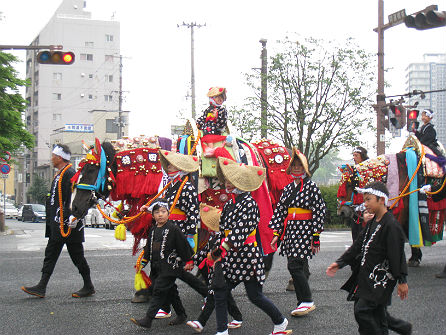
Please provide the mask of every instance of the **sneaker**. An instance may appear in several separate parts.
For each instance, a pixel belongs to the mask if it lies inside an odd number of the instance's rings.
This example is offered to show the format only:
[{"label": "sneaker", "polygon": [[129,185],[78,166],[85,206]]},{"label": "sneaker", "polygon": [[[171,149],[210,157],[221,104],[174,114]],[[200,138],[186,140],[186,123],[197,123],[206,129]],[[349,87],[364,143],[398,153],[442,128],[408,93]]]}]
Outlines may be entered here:
[{"label": "sneaker", "polygon": [[314,304],[314,302],[302,302],[297,308],[292,311],[291,310],[291,315],[294,316],[303,316],[309,313],[315,309],[316,307]]},{"label": "sneaker", "polygon": [[228,327],[229,329],[233,329],[240,328],[242,324],[242,321],[234,320],[228,323]]},{"label": "sneaker", "polygon": [[281,324],[275,325],[274,326],[273,330],[272,335],[276,334],[280,334],[287,330],[286,329],[288,325],[288,321],[285,317],[283,321]]},{"label": "sneaker", "polygon": [[197,332],[202,332],[204,327],[202,325],[199,321],[189,321],[185,324],[187,325],[193,329]]},{"label": "sneaker", "polygon": [[171,311],[167,312],[163,311],[165,310],[160,309],[159,310],[156,315],[155,318],[157,319],[161,319],[170,318],[172,314],[171,315]]}]

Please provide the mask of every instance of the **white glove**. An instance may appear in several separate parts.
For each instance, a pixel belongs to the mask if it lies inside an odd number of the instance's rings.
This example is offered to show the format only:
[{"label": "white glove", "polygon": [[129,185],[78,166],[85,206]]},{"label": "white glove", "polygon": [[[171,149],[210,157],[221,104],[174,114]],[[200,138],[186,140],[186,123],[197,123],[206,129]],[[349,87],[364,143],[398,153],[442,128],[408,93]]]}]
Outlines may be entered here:
[{"label": "white glove", "polygon": [[70,215],[69,219],[68,226],[69,227],[73,229],[76,228],[77,224],[79,221],[80,220],[74,217],[75,216]]},{"label": "white glove", "polygon": [[420,193],[425,194],[426,192],[430,192],[431,190],[431,185],[425,185],[421,187],[419,191]]}]

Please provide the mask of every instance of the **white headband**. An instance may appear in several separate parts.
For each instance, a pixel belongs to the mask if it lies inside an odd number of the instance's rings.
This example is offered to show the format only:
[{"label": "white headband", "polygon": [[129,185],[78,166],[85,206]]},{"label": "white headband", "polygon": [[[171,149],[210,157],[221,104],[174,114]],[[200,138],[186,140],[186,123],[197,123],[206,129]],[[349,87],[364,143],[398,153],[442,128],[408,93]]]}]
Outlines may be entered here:
[{"label": "white headband", "polygon": [[353,151],[353,153],[358,153],[362,154],[363,152],[364,151],[358,148],[355,148]]},{"label": "white headband", "polygon": [[71,157],[72,156],[68,153],[64,152],[62,147],[58,146],[55,146],[52,152],[54,154],[59,156],[67,161],[69,161]]},{"label": "white headband", "polygon": [[158,205],[158,206],[166,208],[168,211],[169,209],[169,204],[167,202],[163,201],[155,201],[157,202],[153,202],[148,208],[148,211],[152,212],[154,207],[154,206]]},{"label": "white headband", "polygon": [[385,205],[388,206],[388,196],[384,193],[381,191],[371,188],[362,189],[357,187],[355,190],[359,193],[363,193],[361,194],[368,193],[376,196],[385,198]]},{"label": "white headband", "polygon": [[424,111],[423,109],[423,113],[427,114],[425,115],[428,116],[429,118],[433,118],[434,114],[434,112],[428,109],[425,109]]}]

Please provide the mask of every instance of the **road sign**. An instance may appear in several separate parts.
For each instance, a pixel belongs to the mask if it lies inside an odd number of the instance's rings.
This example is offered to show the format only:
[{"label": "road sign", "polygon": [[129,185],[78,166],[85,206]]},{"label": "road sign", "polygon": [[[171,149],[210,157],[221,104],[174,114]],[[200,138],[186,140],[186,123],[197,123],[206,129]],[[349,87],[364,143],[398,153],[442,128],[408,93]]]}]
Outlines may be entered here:
[{"label": "road sign", "polygon": [[9,176],[9,174],[0,174],[0,179],[7,179]]},{"label": "road sign", "polygon": [[401,10],[396,12],[389,15],[388,17],[389,21],[392,25],[396,25],[404,22],[406,15],[405,9],[403,9]]},{"label": "road sign", "polygon": [[5,163],[5,164],[0,165],[0,171],[2,174],[6,174],[7,176],[11,170],[11,169],[10,165]]},{"label": "road sign", "polygon": [[[4,161],[5,162],[10,160],[11,159],[11,155],[10,152],[6,151],[5,151],[1,154],[0,155],[0,161]],[[1,157],[2,156],[4,157]]]}]

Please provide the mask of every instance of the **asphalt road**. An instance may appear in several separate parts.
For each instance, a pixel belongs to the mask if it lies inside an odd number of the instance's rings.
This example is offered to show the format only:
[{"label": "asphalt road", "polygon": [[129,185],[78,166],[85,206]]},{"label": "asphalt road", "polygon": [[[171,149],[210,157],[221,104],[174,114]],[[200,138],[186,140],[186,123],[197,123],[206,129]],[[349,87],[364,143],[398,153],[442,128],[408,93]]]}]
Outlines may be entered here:
[{"label": "asphalt road", "polygon": [[[20,290],[20,285],[35,285],[39,280],[46,242],[43,223],[21,223],[14,220],[7,220],[9,234],[0,235],[0,334],[146,334],[196,334],[186,325],[168,326],[168,320],[156,320],[150,330],[140,329],[129,321],[130,316],[142,317],[148,305],[129,303],[133,293],[134,264],[137,258],[131,256],[131,239],[125,242],[115,241],[112,231],[101,228],[86,228],[86,257],[92,270],[92,277],[97,293],[93,297],[82,299],[71,298],[71,293],[82,287],[82,279],[64,249],[47,288],[47,295],[45,299],[31,297]],[[296,305],[295,293],[284,291],[289,277],[284,257],[276,256],[273,268],[264,287],[264,292],[290,320],[289,328],[293,329],[295,334],[357,334],[357,327],[354,320],[352,303],[346,301],[346,293],[338,289],[349,276],[349,269],[340,270],[335,278],[325,276],[325,268],[341,254],[350,243],[350,233],[343,231],[324,232],[321,237],[322,251],[310,263],[311,276],[310,283],[317,308],[312,314],[302,318],[293,318],[288,314]],[[446,334],[446,280],[434,278],[434,274],[440,272],[446,262],[446,242],[441,242],[434,246],[423,249],[424,256],[421,267],[409,269],[409,299],[401,302],[395,293],[393,303],[389,310],[392,315],[408,320],[414,324],[414,334]],[[249,302],[241,285],[234,291],[234,296],[244,316],[243,326],[229,334],[249,335],[268,334],[272,331],[272,323],[266,315]],[[180,293],[191,321],[199,315],[202,298],[183,283],[179,282]],[[202,334],[215,334],[215,316],[213,313]]]}]

